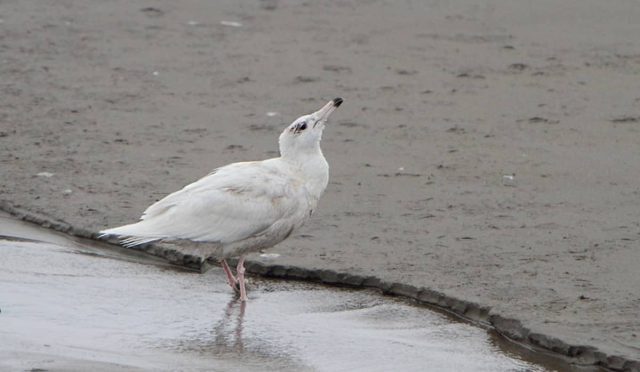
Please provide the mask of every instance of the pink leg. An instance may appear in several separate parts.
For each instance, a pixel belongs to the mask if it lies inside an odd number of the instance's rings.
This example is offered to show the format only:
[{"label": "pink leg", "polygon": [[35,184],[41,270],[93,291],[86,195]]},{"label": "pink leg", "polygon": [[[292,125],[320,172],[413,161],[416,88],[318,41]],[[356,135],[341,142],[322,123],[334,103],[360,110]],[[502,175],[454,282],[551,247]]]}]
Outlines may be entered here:
[{"label": "pink leg", "polygon": [[225,272],[227,277],[228,283],[234,290],[234,291],[238,291],[237,285],[238,281],[234,276],[231,270],[226,261],[226,260],[222,259],[221,262],[223,268]]},{"label": "pink leg", "polygon": [[237,279],[239,284],[240,294],[240,299],[243,303],[244,302],[248,300],[246,293],[244,274],[245,273],[244,262],[244,256],[241,256],[238,262],[237,269]]}]

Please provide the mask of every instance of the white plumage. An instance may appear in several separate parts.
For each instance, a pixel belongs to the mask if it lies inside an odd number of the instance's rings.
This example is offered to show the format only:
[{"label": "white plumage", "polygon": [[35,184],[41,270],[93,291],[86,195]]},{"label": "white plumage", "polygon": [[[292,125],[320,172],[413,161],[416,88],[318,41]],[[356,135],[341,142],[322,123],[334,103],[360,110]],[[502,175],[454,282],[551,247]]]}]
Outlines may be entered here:
[{"label": "white plumage", "polygon": [[[129,247],[160,240],[186,240],[205,243],[200,251],[204,258],[214,257],[220,259],[232,288],[237,289],[238,283],[242,301],[246,300],[243,261],[246,253],[271,247],[285,239],[296,229],[303,225],[315,208],[328,183],[328,165],[320,148],[320,142],[325,123],[329,115],[342,103],[342,99],[336,97],[316,112],[298,118],[281,133],[279,140],[281,157],[261,161],[233,163],[217,169],[201,179],[167,196],[146,209],[139,222],[101,231],[102,236],[113,235],[123,236],[122,244]],[[228,268],[225,258],[240,256],[237,280]]]}]

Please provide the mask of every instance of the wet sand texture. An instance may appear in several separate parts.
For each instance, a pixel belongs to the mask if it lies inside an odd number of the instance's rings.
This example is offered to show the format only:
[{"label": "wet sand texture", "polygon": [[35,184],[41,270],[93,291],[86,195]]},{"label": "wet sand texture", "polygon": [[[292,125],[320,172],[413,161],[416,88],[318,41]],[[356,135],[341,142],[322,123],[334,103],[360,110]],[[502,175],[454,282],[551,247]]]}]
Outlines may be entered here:
[{"label": "wet sand texture", "polygon": [[[523,360],[526,354],[514,354],[500,347],[500,340],[482,329],[395,298],[383,297],[374,291],[332,288],[303,282],[263,280],[251,280],[250,306],[241,302],[227,286],[223,270],[219,267],[203,275],[168,265],[164,260],[133,256],[134,250],[116,249],[91,241],[73,239],[5,218],[0,212],[0,306],[0,371],[249,371],[286,371],[387,370],[419,371],[428,365],[431,370],[451,371],[534,372],[554,371],[585,372],[550,358]],[[6,235],[30,239],[3,240]]]},{"label": "wet sand texture", "polygon": [[[272,250],[282,255],[276,265],[302,272],[344,273],[385,283],[404,283],[406,295],[444,302],[457,299],[514,338],[572,356],[579,363],[595,363],[618,369],[638,369],[640,324],[639,226],[640,122],[640,8],[635,3],[586,0],[519,2],[506,1],[460,2],[369,1],[361,3],[254,1],[249,2],[157,1],[150,7],[119,0],[107,2],[55,1],[4,1],[0,15],[0,194],[5,209],[17,207],[50,222],[63,220],[78,235],[136,220],[147,205],[225,163],[276,156],[278,133],[295,117],[338,95],[346,100],[324,133],[323,148],[331,166],[331,182],[315,216],[296,236]],[[468,308],[450,305],[462,314]]]}]

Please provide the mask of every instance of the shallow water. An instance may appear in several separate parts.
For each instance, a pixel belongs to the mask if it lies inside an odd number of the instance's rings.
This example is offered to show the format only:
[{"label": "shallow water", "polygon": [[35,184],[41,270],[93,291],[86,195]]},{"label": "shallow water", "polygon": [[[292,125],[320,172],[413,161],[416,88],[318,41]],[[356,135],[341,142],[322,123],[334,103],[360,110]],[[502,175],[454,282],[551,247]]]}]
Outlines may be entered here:
[{"label": "shallow water", "polygon": [[129,251],[93,242],[76,240],[0,216],[0,236],[12,236],[21,238],[0,240],[0,370],[25,370],[38,368],[50,370],[189,370],[374,371],[544,371],[549,369],[521,360],[517,355],[505,352],[485,330],[463,322],[454,321],[445,315],[370,291],[333,288],[308,283],[275,281],[252,278],[248,304],[241,304],[227,286],[221,269],[213,269],[202,275],[166,265],[162,261]]}]

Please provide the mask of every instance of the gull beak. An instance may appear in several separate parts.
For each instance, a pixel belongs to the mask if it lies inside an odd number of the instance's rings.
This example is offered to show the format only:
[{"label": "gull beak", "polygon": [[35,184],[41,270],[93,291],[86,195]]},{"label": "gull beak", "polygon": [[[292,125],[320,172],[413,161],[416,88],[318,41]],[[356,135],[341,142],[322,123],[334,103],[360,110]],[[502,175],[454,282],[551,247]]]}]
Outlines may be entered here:
[{"label": "gull beak", "polygon": [[343,100],[342,98],[335,98],[329,102],[319,110],[312,115],[316,118],[317,122],[325,122],[333,111],[342,104]]}]

